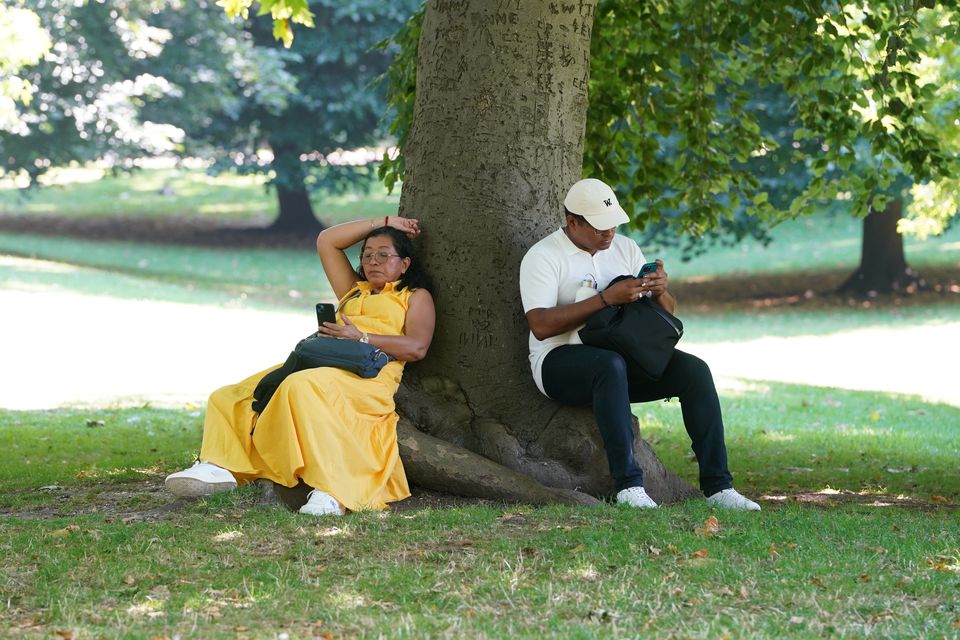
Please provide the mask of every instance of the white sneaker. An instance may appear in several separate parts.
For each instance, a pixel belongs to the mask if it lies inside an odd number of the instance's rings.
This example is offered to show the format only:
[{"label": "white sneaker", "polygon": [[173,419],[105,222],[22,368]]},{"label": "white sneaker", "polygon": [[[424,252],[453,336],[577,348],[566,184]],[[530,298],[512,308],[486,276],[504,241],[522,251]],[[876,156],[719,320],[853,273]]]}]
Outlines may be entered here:
[{"label": "white sneaker", "polygon": [[643,508],[655,508],[658,506],[648,495],[643,487],[630,487],[617,493],[616,499],[618,504],[626,504],[632,507]]},{"label": "white sneaker", "polygon": [[308,500],[299,510],[300,513],[316,516],[329,515],[343,515],[343,511],[338,501],[329,494],[318,489],[313,489],[308,495]]},{"label": "white sneaker", "polygon": [[740,510],[761,511],[760,505],[742,495],[733,488],[728,488],[714,494],[705,499],[710,504],[724,508]]},{"label": "white sneaker", "polygon": [[199,461],[191,467],[182,471],[171,474],[165,478],[165,486],[168,491],[180,497],[199,497],[232,490],[237,486],[236,480],[229,471],[212,463]]}]

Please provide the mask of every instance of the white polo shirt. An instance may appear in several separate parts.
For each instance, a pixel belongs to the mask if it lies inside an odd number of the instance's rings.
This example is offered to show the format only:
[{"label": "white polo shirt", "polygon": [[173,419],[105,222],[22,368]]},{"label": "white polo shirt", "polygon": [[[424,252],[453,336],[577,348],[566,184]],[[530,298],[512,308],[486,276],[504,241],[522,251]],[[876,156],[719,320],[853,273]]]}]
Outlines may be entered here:
[{"label": "white polo shirt", "polygon": [[[637,275],[645,261],[642,252],[636,243],[628,237],[616,235],[610,248],[591,254],[578,248],[567,236],[564,229],[560,228],[531,247],[523,258],[520,268],[520,288],[524,314],[536,308],[550,308],[575,302],[577,291],[585,278],[590,277],[597,283],[599,291],[605,289],[616,276],[627,274]],[[529,338],[529,358],[534,379],[541,392],[545,394],[542,379],[542,364],[547,354],[556,347],[571,343],[580,344],[578,332],[582,325],[568,332],[542,340],[537,340],[531,331]]]}]

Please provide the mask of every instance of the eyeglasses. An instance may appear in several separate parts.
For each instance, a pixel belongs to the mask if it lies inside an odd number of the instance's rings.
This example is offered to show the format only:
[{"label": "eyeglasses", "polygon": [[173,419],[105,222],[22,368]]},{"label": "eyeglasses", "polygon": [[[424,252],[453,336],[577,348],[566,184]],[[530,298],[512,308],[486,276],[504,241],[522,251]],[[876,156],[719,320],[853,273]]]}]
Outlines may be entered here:
[{"label": "eyeglasses", "polygon": [[399,254],[391,254],[384,251],[378,252],[369,252],[361,255],[361,261],[364,263],[372,263],[376,257],[378,263],[385,262],[393,257],[399,257]]},{"label": "eyeglasses", "polygon": [[585,220],[583,220],[583,225],[593,230],[596,236],[600,236],[611,235],[616,233],[619,225],[605,230],[598,230]]}]

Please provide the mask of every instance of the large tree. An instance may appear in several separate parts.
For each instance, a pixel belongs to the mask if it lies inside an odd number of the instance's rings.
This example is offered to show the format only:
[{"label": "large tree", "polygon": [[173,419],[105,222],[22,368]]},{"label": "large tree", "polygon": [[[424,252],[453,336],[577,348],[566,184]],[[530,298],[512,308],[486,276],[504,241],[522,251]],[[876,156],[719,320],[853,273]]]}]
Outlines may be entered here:
[{"label": "large tree", "polygon": [[[850,9],[819,2],[603,2],[551,2],[432,0],[421,23],[412,23],[400,38],[418,43],[414,93],[412,72],[396,70],[403,146],[403,161],[386,167],[387,179],[405,168],[401,213],[423,219],[425,259],[438,282],[438,328],[429,360],[409,370],[397,403],[401,412],[401,454],[414,481],[455,491],[537,501],[554,500],[584,501],[583,494],[602,495],[611,488],[591,412],[562,409],[535,391],[526,362],[526,328],[520,306],[516,272],[523,251],[562,222],[561,194],[579,175],[585,133],[602,137],[587,168],[626,186],[625,201],[644,202],[643,223],[667,218],[693,234],[713,226],[743,200],[772,218],[779,214],[746,165],[774,149],[776,142],[760,131],[742,90],[746,82],[779,83],[797,102],[796,162],[809,162],[811,183],[786,209],[791,214],[844,185],[862,202],[877,202],[888,175],[845,173],[854,163],[853,143],[863,138],[917,176],[933,176],[948,164],[937,141],[912,114],[926,94],[909,72],[912,35],[881,10],[860,20],[868,31],[883,38],[861,61],[879,88],[896,87],[896,95],[861,96],[864,85],[849,81],[854,74],[832,74],[834,59],[864,46],[861,39],[841,30],[831,13]],[[663,471],[640,439],[636,446],[652,495],[663,503],[690,493],[690,488]],[[615,67],[620,75],[590,79],[591,34],[596,48],[602,44],[627,62]],[[635,18],[659,27],[646,33],[615,31]],[[848,105],[863,102],[877,117],[853,118]],[[610,116],[592,126],[587,116],[588,102]],[[718,77],[738,79],[718,97]],[[660,152],[666,141],[680,152],[670,160]],[[727,112],[717,121],[717,104],[727,104]],[[806,143],[821,150],[803,158]],[[651,87],[637,100],[636,86]]]}]

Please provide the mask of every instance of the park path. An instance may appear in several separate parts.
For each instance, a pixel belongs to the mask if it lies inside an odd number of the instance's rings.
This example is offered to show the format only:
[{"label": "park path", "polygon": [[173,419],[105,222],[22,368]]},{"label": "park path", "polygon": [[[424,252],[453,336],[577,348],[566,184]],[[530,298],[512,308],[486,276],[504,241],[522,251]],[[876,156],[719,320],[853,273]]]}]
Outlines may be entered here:
[{"label": "park path", "polygon": [[[77,294],[69,291],[15,288],[0,282],[0,371],[0,409],[43,409],[64,406],[150,403],[155,406],[202,405],[211,390],[281,362],[295,343],[312,330],[315,322],[312,305],[305,301],[303,312],[249,310]],[[722,388],[735,387],[737,378],[778,381],[833,387],[903,393],[960,406],[960,386],[954,377],[960,349],[960,322],[903,329],[863,328],[822,337],[764,337],[737,343],[700,343],[685,337],[683,348],[708,360]]]}]

